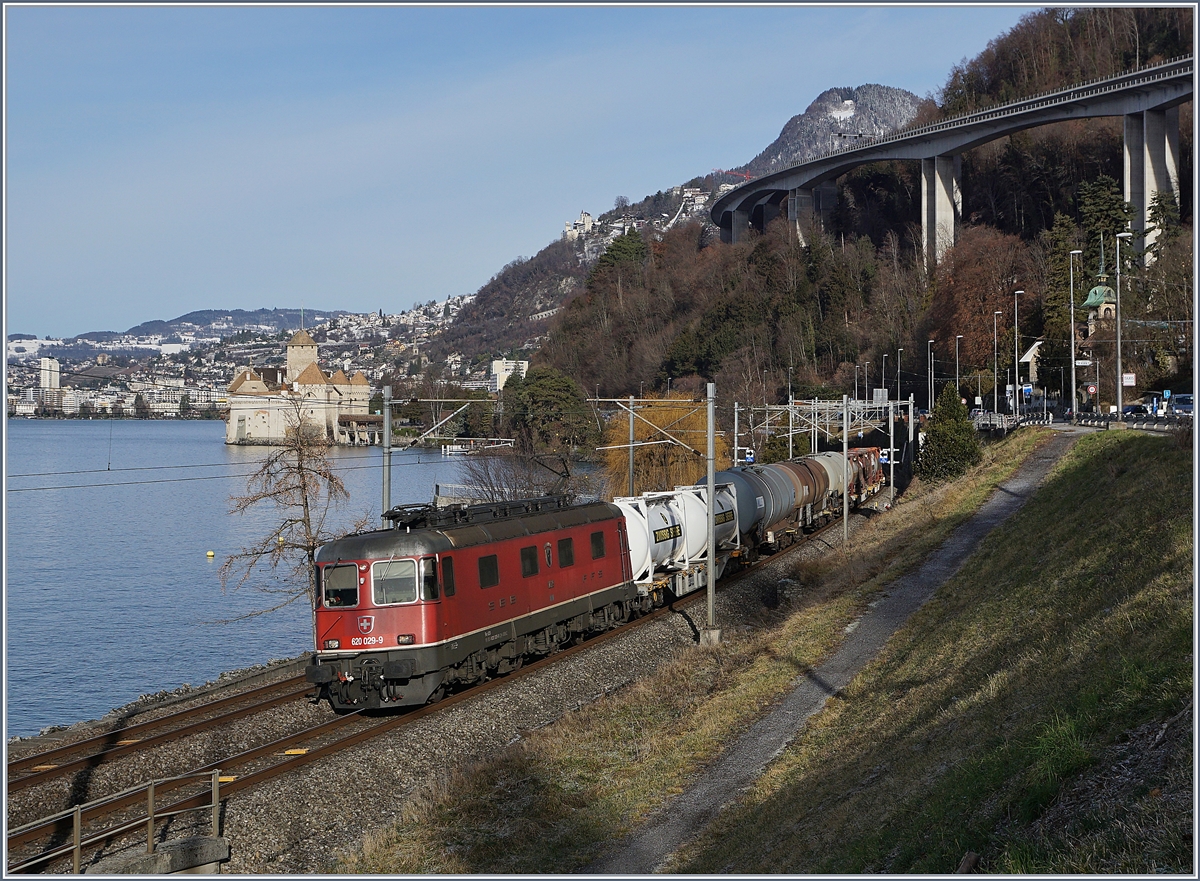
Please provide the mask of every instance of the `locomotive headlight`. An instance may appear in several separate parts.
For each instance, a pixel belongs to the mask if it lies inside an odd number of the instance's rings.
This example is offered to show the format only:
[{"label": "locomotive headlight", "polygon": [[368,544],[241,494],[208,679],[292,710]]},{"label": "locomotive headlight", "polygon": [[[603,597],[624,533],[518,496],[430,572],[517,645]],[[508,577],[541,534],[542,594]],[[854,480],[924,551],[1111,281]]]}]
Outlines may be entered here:
[{"label": "locomotive headlight", "polygon": [[340,640],[336,639],[326,639],[323,644],[324,649],[329,650],[335,650],[340,648]]},{"label": "locomotive headlight", "polygon": [[401,634],[397,636],[397,645],[411,645],[415,643],[415,634]]}]

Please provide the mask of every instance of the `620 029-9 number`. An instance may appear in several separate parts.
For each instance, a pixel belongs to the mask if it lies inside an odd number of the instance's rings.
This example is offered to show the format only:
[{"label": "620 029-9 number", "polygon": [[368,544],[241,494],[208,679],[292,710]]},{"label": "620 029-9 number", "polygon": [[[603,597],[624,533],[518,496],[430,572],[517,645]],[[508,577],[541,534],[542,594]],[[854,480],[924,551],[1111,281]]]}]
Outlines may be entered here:
[{"label": "620 029-9 number", "polygon": [[385,640],[383,636],[369,636],[365,637],[352,637],[350,641],[351,646],[366,646],[383,645]]}]

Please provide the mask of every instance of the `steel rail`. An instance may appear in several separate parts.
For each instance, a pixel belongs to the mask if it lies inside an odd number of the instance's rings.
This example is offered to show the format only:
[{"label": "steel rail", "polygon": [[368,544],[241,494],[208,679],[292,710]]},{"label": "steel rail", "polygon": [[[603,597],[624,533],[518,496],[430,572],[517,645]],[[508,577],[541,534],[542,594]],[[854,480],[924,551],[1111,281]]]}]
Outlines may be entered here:
[{"label": "steel rail", "polygon": [[[208,730],[234,720],[314,693],[314,688],[301,677],[295,677],[173,714],[29,756],[9,763],[7,788],[10,794],[86,767],[94,767],[122,756]],[[255,702],[165,732],[150,734],[153,730],[218,710],[223,706],[245,702],[247,699]],[[99,747],[104,747],[69,761],[60,761],[63,757]],[[33,772],[14,779],[13,774],[29,768]],[[273,693],[274,697],[260,698]]]},{"label": "steel rail", "polygon": [[9,773],[37,764],[55,759],[104,742],[115,734],[140,734],[171,723],[179,719],[208,710],[260,695],[287,686],[297,685],[305,681],[301,675],[214,700],[203,705],[174,713],[82,740],[9,761],[8,766]]}]

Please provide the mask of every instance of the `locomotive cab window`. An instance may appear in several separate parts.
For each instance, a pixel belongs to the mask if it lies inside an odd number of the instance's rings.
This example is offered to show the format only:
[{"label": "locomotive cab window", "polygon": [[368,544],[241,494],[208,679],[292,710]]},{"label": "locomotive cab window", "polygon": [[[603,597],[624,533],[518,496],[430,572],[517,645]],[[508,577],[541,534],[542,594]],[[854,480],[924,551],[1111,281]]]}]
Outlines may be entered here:
[{"label": "locomotive cab window", "polygon": [[592,557],[593,560],[605,557],[605,537],[602,531],[592,532],[590,536]]},{"label": "locomotive cab window", "polygon": [[376,605],[411,603],[417,601],[417,564],[413,559],[377,562],[372,567],[373,599]]},{"label": "locomotive cab window", "polygon": [[446,557],[442,559],[442,582],[444,595],[448,597],[454,596],[456,588],[455,586],[453,558]]},{"label": "locomotive cab window", "polygon": [[520,553],[522,577],[530,577],[537,574],[539,570],[538,557],[538,550],[536,546],[521,548]]},{"label": "locomotive cab window", "polygon": [[357,565],[334,565],[326,566],[321,569],[322,600],[325,607],[330,608],[352,607],[358,605],[358,572]]},{"label": "locomotive cab window", "polygon": [[479,579],[481,588],[487,588],[498,585],[500,580],[499,578],[498,559],[496,554],[480,557],[478,563]]},{"label": "locomotive cab window", "polygon": [[558,546],[559,568],[566,568],[573,565],[574,561],[573,548],[573,539],[570,537],[558,540]]},{"label": "locomotive cab window", "polygon": [[427,558],[422,561],[422,570],[423,574],[422,587],[422,599],[428,601],[438,600],[439,594],[437,576],[437,562],[435,558]]}]

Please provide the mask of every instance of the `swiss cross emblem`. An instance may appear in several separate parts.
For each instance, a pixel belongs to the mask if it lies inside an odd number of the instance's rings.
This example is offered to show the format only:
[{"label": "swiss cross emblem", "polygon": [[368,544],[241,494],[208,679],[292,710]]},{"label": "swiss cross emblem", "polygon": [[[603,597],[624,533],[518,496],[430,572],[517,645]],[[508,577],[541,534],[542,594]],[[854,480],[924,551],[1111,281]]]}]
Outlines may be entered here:
[{"label": "swiss cross emblem", "polygon": [[361,633],[368,634],[372,632],[374,623],[374,616],[363,616],[358,618],[358,627]]}]

